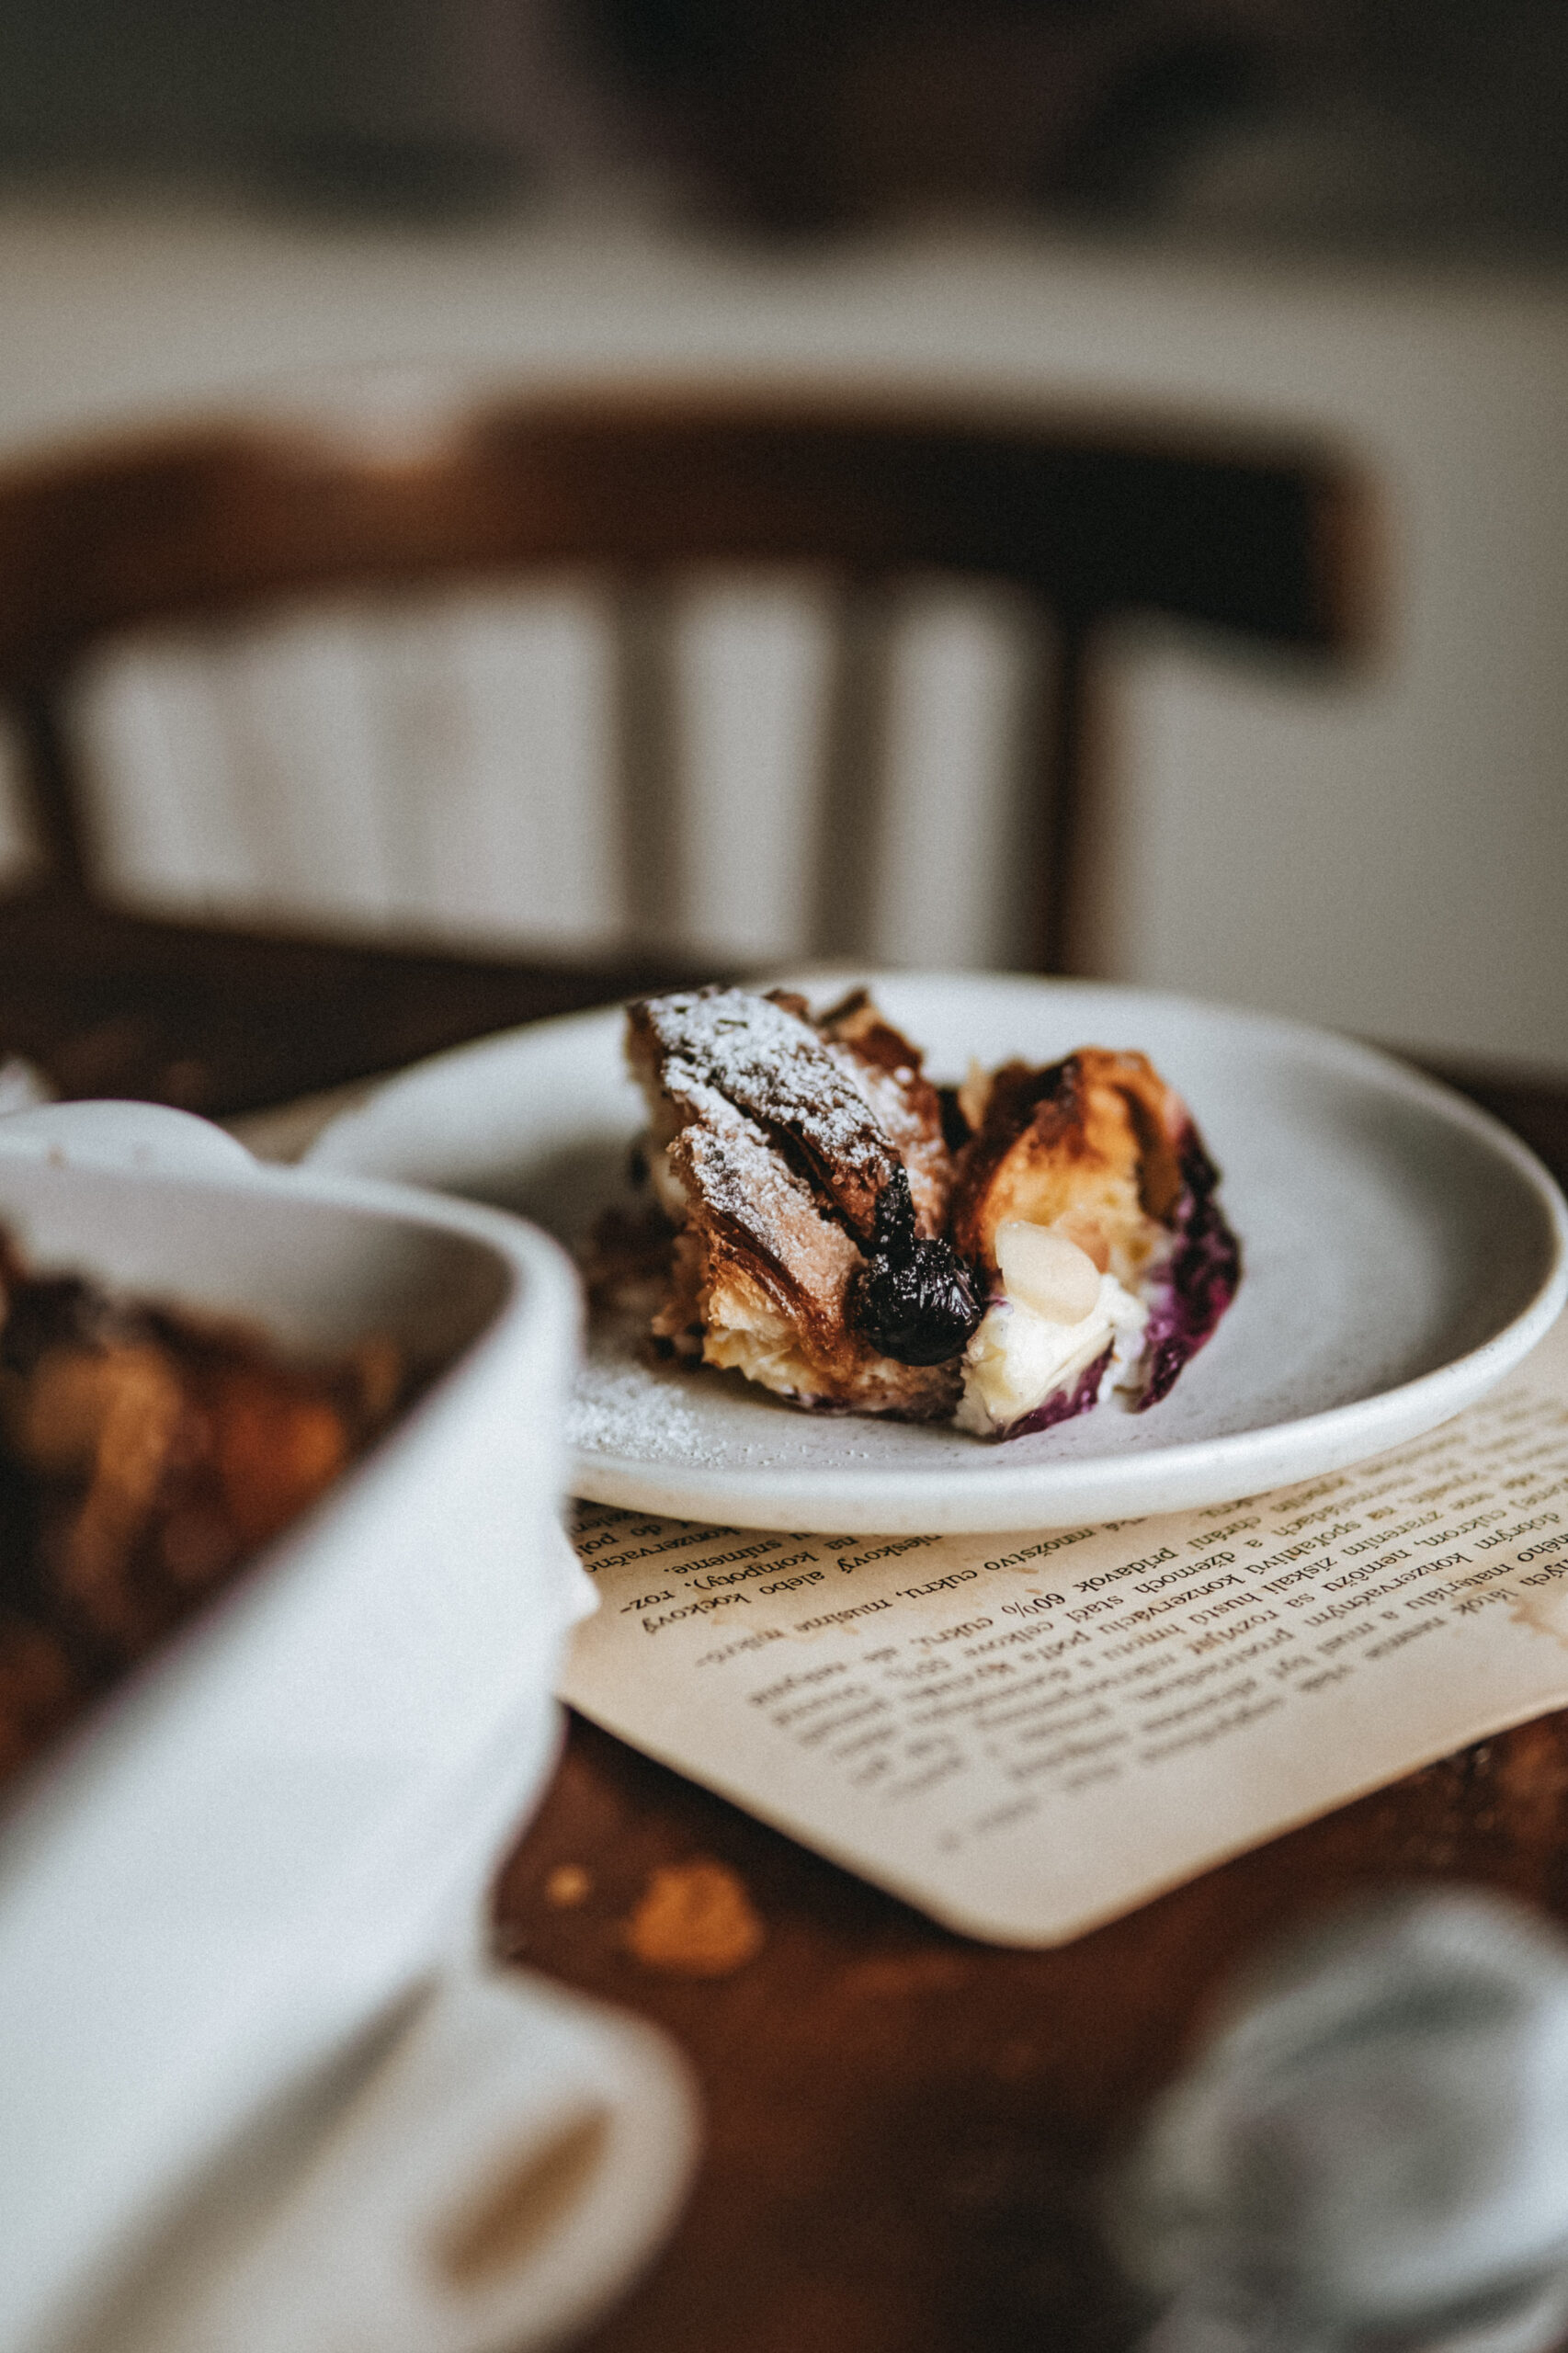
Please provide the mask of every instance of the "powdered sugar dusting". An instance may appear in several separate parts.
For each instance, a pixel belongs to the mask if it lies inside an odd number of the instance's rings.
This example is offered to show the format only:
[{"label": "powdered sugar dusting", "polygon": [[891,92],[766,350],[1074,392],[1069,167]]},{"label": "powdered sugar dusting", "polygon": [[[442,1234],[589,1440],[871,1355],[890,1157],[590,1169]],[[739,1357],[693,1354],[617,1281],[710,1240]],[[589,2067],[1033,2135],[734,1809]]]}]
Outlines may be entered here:
[{"label": "powdered sugar dusting", "polygon": [[717,1123],[722,1107],[733,1106],[767,1128],[786,1130],[807,1154],[818,1176],[845,1214],[869,1233],[876,1197],[903,1165],[851,1072],[800,1016],[767,999],[733,988],[657,997],[633,1009],[633,1025],[643,1024],[660,1049],[659,1082],[667,1094],[705,1122]]},{"label": "powdered sugar dusting", "polygon": [[[782,1412],[768,1392],[749,1389],[734,1375],[702,1368],[654,1367],[642,1358],[634,1337],[624,1336],[597,1341],[576,1381],[567,1410],[567,1441],[583,1461],[627,1461],[688,1469],[792,1467],[816,1460],[822,1452],[823,1420]],[[722,1397],[728,1405],[758,1404],[756,1438],[740,1438],[728,1415],[714,1415]],[[846,1426],[836,1415],[829,1420],[835,1456],[841,1460],[869,1459],[836,1435]]]},{"label": "powdered sugar dusting", "polygon": [[607,1335],[595,1345],[569,1399],[566,1417],[568,1444],[579,1452],[658,1462],[710,1465],[723,1459],[722,1450],[713,1448],[710,1429],[687,1396],[693,1376],[678,1370],[658,1370],[639,1360],[628,1340]]},{"label": "powdered sugar dusting", "polygon": [[722,1101],[703,1124],[683,1131],[669,1154],[678,1172],[683,1158],[688,1157],[699,1183],[702,1202],[710,1213],[727,1219],[779,1265],[785,1265],[800,1227],[820,1222],[820,1213],[810,1188],[791,1172],[754,1121]]}]

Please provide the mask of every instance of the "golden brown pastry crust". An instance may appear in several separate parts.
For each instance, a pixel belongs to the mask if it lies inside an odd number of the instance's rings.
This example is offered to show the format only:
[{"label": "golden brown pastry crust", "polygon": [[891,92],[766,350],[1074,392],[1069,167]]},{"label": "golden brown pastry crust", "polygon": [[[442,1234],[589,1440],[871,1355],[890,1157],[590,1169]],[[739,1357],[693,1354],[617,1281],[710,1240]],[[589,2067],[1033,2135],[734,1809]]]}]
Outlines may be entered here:
[{"label": "golden brown pastry crust", "polygon": [[[826,1040],[848,1050],[856,1060],[858,1080],[881,1129],[892,1142],[908,1173],[918,1233],[934,1237],[945,1231],[953,1173],[937,1090],[924,1075],[922,1053],[881,1015],[865,989],[857,990],[819,1017],[815,1026]],[[790,1000],[805,1014],[805,1000]]]},{"label": "golden brown pastry crust", "polygon": [[1142,1276],[1161,1234],[1183,1190],[1180,1150],[1191,1125],[1186,1107],[1142,1054],[1086,1047],[1045,1069],[1010,1061],[992,1076],[978,1128],[959,1153],[950,1206],[952,1241],[959,1254],[996,1277],[995,1230],[1010,1218],[1059,1228],[1131,1290]]},{"label": "golden brown pastry crust", "polygon": [[815,1024],[801,998],[715,989],[644,1001],[629,1010],[629,1057],[650,1106],[654,1186],[676,1225],[669,1290],[652,1327],[654,1338],[677,1354],[733,1370],[801,1402],[923,1420],[950,1415],[960,1389],[959,1365],[915,1366],[884,1356],[855,1329],[850,1310],[885,1197],[906,1179],[917,1231],[934,1236],[943,1224],[951,1175],[937,1094],[921,1074],[920,1057],[858,992]]}]

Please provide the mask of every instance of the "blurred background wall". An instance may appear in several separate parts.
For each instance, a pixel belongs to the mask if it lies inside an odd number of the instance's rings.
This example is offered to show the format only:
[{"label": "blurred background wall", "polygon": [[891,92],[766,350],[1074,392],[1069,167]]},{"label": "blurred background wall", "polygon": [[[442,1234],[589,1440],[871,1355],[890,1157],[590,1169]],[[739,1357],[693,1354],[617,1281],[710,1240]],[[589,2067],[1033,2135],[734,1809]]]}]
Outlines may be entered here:
[{"label": "blurred background wall", "polygon": [[[1335,678],[1148,626],[1123,631],[1096,681],[1095,748],[1107,790],[1085,960],[1098,972],[1255,1004],[1433,1050],[1567,1066],[1568,422],[1568,11],[1539,0],[1282,4],[1282,0],[603,0],[230,6],[230,0],[12,0],[0,30],[0,454],[217,405],[376,404],[392,441],[432,374],[487,383],[742,379],[1190,415],[1211,426],[1302,431],[1360,467],[1376,488],[1367,660]],[[478,941],[590,948],[615,932],[594,740],[597,621],[565,583],[556,597],[451,615],[493,738],[472,756],[468,821],[429,836],[427,755],[371,706],[409,668],[408,615],[314,616],[305,642],[230,646],[222,696],[191,687],[187,647],[147,647],[85,688],[81,723],[101,748],[106,852],[144,898]],[[668,938],[731,957],[799,948],[798,835],[810,820],[810,712],[824,620],[810,583],[695,584],[684,638],[686,881],[665,918]],[[899,636],[904,713],[866,952],[915,961],[1007,961],[1025,933],[1006,853],[1028,782],[1008,768],[1009,711],[1037,689],[1016,612],[948,593],[913,597]],[[291,789],[319,817],[303,854],[256,816],[267,757],[230,791],[233,833],[192,813],[234,743],[233,709],[272,714],[293,699],[318,747],[314,775]]]}]

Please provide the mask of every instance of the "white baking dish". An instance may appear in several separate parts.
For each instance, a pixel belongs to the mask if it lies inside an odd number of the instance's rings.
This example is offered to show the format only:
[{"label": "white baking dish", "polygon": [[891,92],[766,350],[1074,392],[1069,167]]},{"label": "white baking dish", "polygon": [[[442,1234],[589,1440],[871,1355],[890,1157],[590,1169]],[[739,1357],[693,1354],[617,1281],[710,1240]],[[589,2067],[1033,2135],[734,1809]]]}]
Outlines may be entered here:
[{"label": "white baking dish", "polygon": [[[142,2304],[153,2341],[321,2346],[339,2336],[312,2325],[310,2264],[322,2275],[323,2230],[363,2242],[337,2281],[381,2347],[536,2342],[581,2314],[624,2274],[668,2213],[690,2153],[685,2093],[652,2039],[481,1969],[483,1901],[501,1843],[540,1791],[559,1739],[551,1687],[562,1636],[585,1605],[585,1583],[560,1534],[561,1408],[577,1327],[574,1279],[557,1247],[512,1218],[371,1183],[260,1168],[229,1137],[179,1114],[74,1106],[0,1120],[0,1217],[35,1264],[75,1267],[142,1293],[253,1317],[284,1341],[328,1348],[376,1330],[441,1355],[449,1369],[383,1443],[199,1619],[129,1680],[7,1800],[0,1826],[0,2343],[6,2350],[131,2343]],[[591,2233],[535,2232],[530,2255],[421,2310],[407,2248],[419,2200],[456,2192],[487,2150],[515,2160],[539,2119],[570,2119],[584,2098],[608,2122],[574,2199],[598,2201]],[[425,2107],[467,2103],[471,2129],[447,2133],[444,2185],[408,2174],[410,2085],[423,2082]],[[337,2188],[283,2216],[279,2149],[319,2154],[331,2123]],[[266,2316],[224,2323],[209,2251],[222,2239],[229,2269],[271,2279]],[[191,2200],[229,2183],[224,2233],[200,2240]],[[377,2227],[410,2276],[375,2288]],[[366,2213],[371,2176],[402,2215]],[[199,2271],[209,2318],[182,2323]],[[492,2086],[511,2080],[510,2108],[473,2085],[474,2065]]]}]

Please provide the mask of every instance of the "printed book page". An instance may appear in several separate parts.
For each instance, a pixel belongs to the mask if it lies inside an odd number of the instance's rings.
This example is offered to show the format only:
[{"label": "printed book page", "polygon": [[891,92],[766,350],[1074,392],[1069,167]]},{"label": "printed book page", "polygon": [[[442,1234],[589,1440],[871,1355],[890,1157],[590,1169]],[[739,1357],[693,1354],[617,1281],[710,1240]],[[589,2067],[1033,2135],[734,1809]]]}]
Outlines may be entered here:
[{"label": "printed book page", "polygon": [[560,1695],[608,1730],[955,1928],[1000,1943],[1045,1946],[1071,1938],[1230,1857],[1457,1748],[1568,1701],[1568,1316],[1517,1372],[1484,1402],[1425,1438],[1354,1470],[1197,1512],[1011,1536],[857,1538],[704,1528],[589,1504],[576,1506],[575,1543],[600,1605],[576,1633]]}]

